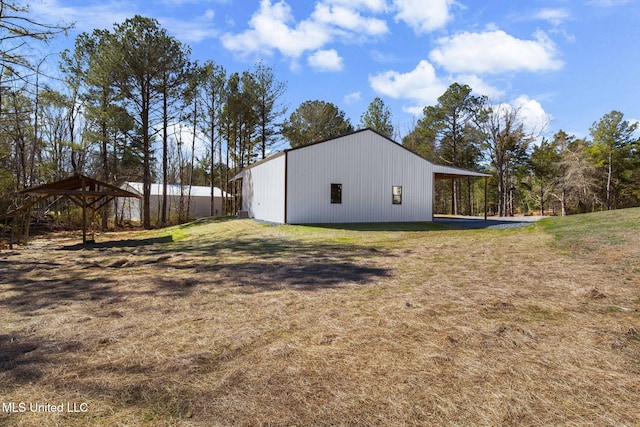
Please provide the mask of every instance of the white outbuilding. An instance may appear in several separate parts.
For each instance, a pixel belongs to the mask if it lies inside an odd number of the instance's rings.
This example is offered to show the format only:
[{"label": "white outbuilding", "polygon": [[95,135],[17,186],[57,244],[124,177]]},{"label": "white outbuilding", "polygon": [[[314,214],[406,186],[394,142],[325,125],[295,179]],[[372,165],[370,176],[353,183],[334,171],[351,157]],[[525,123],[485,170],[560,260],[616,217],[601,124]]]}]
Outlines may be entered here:
[{"label": "white outbuilding", "polygon": [[242,209],[248,217],[276,223],[302,224],[323,223],[412,222],[433,221],[434,187],[436,179],[459,177],[487,177],[491,175],[478,172],[434,164],[397,143],[370,129],[366,129],[343,136],[298,148],[284,150],[246,168],[232,179],[241,180]]},{"label": "white outbuilding", "polygon": [[[188,207],[188,220],[211,216],[211,188],[207,186],[195,186],[167,185],[167,212],[169,218],[176,217],[180,211],[185,212]],[[139,222],[142,218],[142,198],[129,200],[125,199],[117,202],[118,217],[128,221]],[[150,194],[150,209],[152,222],[157,221],[160,216],[162,201],[163,188],[162,184],[152,183]],[[221,189],[214,187],[213,192],[214,216],[224,215],[224,200],[226,195]],[[143,193],[143,182],[126,182],[120,188],[129,191],[142,197]]]}]

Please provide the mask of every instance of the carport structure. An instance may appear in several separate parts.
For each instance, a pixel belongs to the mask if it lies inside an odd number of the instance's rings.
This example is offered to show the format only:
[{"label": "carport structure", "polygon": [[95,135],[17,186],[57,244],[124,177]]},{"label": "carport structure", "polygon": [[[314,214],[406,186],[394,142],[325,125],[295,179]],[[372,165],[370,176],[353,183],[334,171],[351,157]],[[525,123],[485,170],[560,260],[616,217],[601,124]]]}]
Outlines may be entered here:
[{"label": "carport structure", "polygon": [[[117,197],[128,197],[139,198],[140,196],[115,186],[80,174],[77,174],[68,178],[36,186],[23,189],[19,193],[35,196],[20,210],[27,210],[29,219],[31,208],[36,204],[50,197],[57,196],[66,197],[75,204],[82,208],[82,243],[87,244],[87,222],[88,224],[87,212],[89,209],[92,224],[95,218],[95,212]],[[25,233],[27,240],[29,233],[29,222],[28,220]]]},{"label": "carport structure", "polygon": [[[461,173],[455,173],[455,169],[457,168],[448,166],[448,172],[437,172],[433,175],[435,180],[450,180],[464,178],[472,178],[476,179],[479,178],[484,177],[484,220],[487,221],[488,211],[488,178],[492,175],[485,173],[477,172],[477,173],[470,171],[460,169]],[[451,170],[454,171],[452,174]]]}]

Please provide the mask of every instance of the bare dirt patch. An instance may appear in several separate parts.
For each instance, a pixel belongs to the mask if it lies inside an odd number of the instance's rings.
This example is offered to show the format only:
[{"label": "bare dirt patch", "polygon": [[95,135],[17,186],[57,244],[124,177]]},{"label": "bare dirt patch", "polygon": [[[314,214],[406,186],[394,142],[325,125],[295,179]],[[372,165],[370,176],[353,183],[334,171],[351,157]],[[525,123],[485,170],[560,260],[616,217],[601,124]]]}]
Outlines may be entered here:
[{"label": "bare dirt patch", "polygon": [[[86,403],[87,412],[0,413],[0,424],[15,425],[385,425],[633,425],[639,423],[637,392],[640,388],[640,272],[615,265],[609,245],[601,252],[575,253],[552,246],[552,237],[539,229],[387,231],[297,227],[268,227],[248,221],[227,221],[177,229],[170,235],[102,235],[102,244],[86,249],[75,247],[77,241],[53,239],[0,255],[0,402]],[[639,236],[627,236],[630,245],[640,245]],[[634,261],[623,256],[625,267]]]}]

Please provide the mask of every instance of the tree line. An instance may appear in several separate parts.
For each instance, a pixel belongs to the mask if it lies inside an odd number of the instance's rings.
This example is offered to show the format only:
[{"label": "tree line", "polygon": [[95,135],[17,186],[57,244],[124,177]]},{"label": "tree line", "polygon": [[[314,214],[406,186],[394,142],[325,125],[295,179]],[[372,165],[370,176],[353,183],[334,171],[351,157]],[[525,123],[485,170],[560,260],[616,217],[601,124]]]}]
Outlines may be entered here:
[{"label": "tree line", "polygon": [[[143,181],[143,226],[151,227],[150,192],[152,182],[162,182],[164,196],[158,218],[158,226],[169,223],[167,204],[167,185],[176,183],[184,186],[205,185],[217,186],[229,193],[235,193],[228,183],[232,173],[267,155],[279,139],[279,119],[285,110],[280,101],[286,86],[276,79],[271,68],[260,62],[248,71],[231,73],[211,60],[201,64],[190,60],[190,48],[167,34],[155,19],[136,16],[110,29],[79,34],[72,49],[60,54],[60,72],[53,78],[47,78],[23,56],[16,67],[8,64],[9,51],[4,43],[0,85],[1,109],[0,161],[4,173],[0,177],[0,208],[5,212],[19,207],[23,201],[18,192],[23,188],[80,173],[91,175],[107,182]],[[28,24],[28,9],[15,6],[14,10]],[[23,31],[22,39],[36,38],[35,32]],[[109,213],[103,211],[102,220],[105,227]],[[10,49],[15,57],[21,51],[18,47]]]},{"label": "tree line", "polygon": [[[599,210],[640,206],[640,140],[637,133],[638,124],[624,120],[624,114],[614,110],[594,122],[590,129],[590,138],[578,138],[561,130],[550,139],[539,136],[539,130],[528,129],[520,110],[509,105],[492,102],[485,97],[473,95],[470,86],[453,83],[434,105],[426,107],[421,118],[410,133],[403,138],[403,145],[434,162],[491,173],[493,177],[490,181],[489,206],[492,213],[502,216],[531,213],[564,215]],[[454,179],[449,182],[439,183],[437,206],[439,213],[476,214],[481,212],[482,189],[471,179]]]},{"label": "tree line", "polygon": [[[188,208],[170,219],[167,203],[167,185],[181,184],[187,197],[191,185],[211,186],[213,214],[213,187],[219,187],[229,196],[225,208],[228,214],[238,210],[238,189],[229,179],[243,168],[271,154],[284,140],[293,148],[351,132],[356,129],[342,110],[332,103],[319,100],[305,101],[287,117],[283,100],[287,83],[278,80],[270,67],[260,62],[244,72],[231,72],[211,60],[201,63],[191,60],[190,48],[168,34],[155,19],[137,16],[114,25],[112,29],[79,34],[72,49],[60,53],[59,72],[52,76],[41,69],[48,55],[35,61],[25,51],[32,42],[46,42],[69,28],[40,25],[29,18],[29,10],[10,1],[0,0],[0,25],[5,31],[1,41],[0,103],[0,215],[17,210],[25,201],[19,192],[23,188],[81,173],[112,183],[143,181],[143,227],[187,221]],[[492,105],[487,98],[473,95],[469,85],[452,84],[435,105],[425,107],[423,116],[402,140],[402,145],[432,161],[468,169],[490,171],[494,176],[490,183],[491,209],[500,216],[534,211],[568,213],[639,205],[640,179],[636,125],[624,120],[622,113],[614,111],[593,124],[590,141],[558,132],[552,140],[540,139],[525,127],[519,111],[504,104]],[[445,213],[477,213],[483,196],[476,180],[457,179],[438,183],[436,210]],[[391,112],[380,98],[375,98],[360,118],[359,128],[371,128],[391,139],[398,139]],[[150,191],[152,182],[162,183],[164,197],[155,223],[151,222]],[[107,205],[101,215],[103,228],[108,226],[108,219],[119,215]],[[53,211],[69,207],[62,201],[54,201]]]}]

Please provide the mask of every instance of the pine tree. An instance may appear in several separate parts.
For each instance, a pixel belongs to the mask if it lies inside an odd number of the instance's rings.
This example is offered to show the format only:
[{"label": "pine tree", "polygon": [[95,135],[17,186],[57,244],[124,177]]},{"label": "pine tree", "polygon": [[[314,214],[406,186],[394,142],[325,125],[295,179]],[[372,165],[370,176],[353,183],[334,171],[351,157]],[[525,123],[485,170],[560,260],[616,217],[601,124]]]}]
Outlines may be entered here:
[{"label": "pine tree", "polygon": [[361,115],[360,122],[360,129],[369,128],[391,139],[393,138],[394,130],[392,122],[392,114],[388,107],[386,106],[381,98],[376,97],[370,104],[366,112]]},{"label": "pine tree", "polygon": [[354,130],[349,120],[345,118],[345,113],[333,104],[323,101],[316,100],[312,101],[305,101],[293,112],[283,125],[282,134],[289,141],[290,145],[294,148],[310,144],[350,133]]}]

